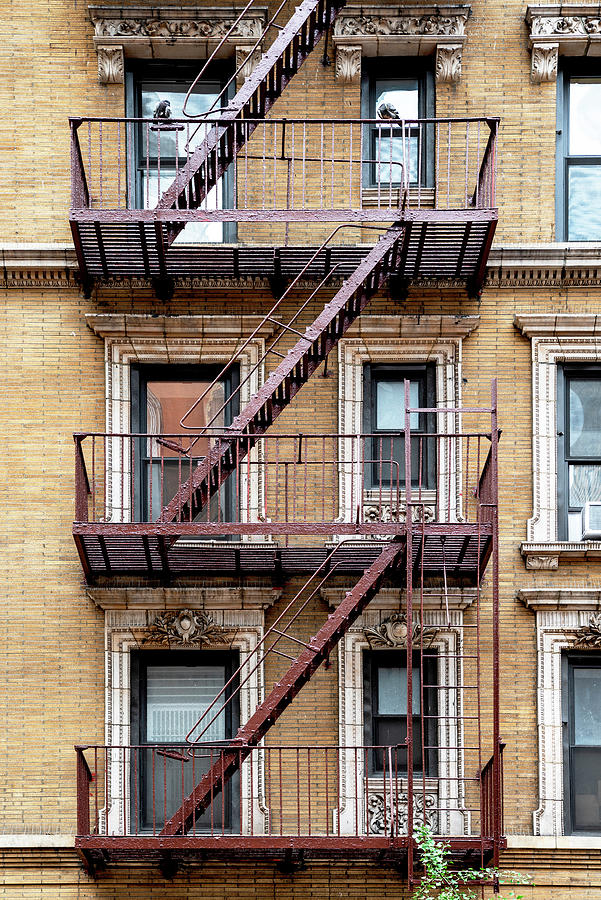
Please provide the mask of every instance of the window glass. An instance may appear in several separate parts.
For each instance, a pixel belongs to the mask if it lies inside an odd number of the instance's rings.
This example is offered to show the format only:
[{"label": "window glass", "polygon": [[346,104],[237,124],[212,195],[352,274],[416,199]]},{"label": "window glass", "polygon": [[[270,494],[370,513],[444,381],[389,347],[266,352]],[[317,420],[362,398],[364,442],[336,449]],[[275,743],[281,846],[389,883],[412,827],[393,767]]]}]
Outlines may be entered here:
[{"label": "window glass", "polygon": [[396,110],[400,119],[417,119],[419,115],[419,83],[417,79],[375,79],[375,110],[376,114],[382,104],[391,104]]},{"label": "window glass", "polygon": [[[223,687],[225,680],[225,666],[170,666],[148,665],[147,670],[146,709],[147,715],[147,729],[146,738],[148,742],[182,742],[198,720]],[[223,712],[203,735],[203,740],[223,740],[225,736],[225,718]],[[210,714],[205,722],[199,729],[199,733],[210,718]]]},{"label": "window glass", "polygon": [[583,465],[569,465],[569,503],[570,507],[578,507],[582,508],[586,502],[593,501],[601,501],[601,466]]},{"label": "window glass", "polygon": [[[174,434],[182,434],[181,420],[186,413],[211,385],[209,381],[160,380],[153,379],[146,382],[146,407],[147,433],[155,435]],[[214,385],[201,402],[186,420],[185,424],[191,427],[202,428],[221,409],[225,400],[225,385],[221,381]],[[194,456],[205,456],[208,449],[210,438],[203,437],[194,444]],[[177,456],[177,451],[163,445],[158,445],[156,455]],[[224,427],[224,410],[215,419],[212,427],[218,430]]]},{"label": "window glass", "polygon": [[571,456],[588,456],[597,457],[601,456],[601,379],[585,379],[571,378],[569,382],[569,447]]},{"label": "window glass", "polygon": [[594,165],[570,165],[568,175],[568,239],[576,241],[601,240],[601,168]]},{"label": "window glass", "polygon": [[[216,102],[221,89],[217,83],[204,85],[190,95],[186,108],[187,117],[183,113],[183,106],[188,88],[143,82],[140,89],[141,118],[151,119],[158,103],[162,100],[170,100],[171,119],[183,119],[193,116],[198,116],[209,111]],[[150,155],[157,156],[160,148],[160,158],[166,157],[175,158],[176,154],[181,158],[186,156],[189,133],[189,151],[193,150],[201,143],[205,133],[205,126],[198,128],[198,123],[191,120],[189,128],[185,126],[183,130],[153,130],[150,126],[148,138]]]},{"label": "window glass", "polygon": [[[393,431],[405,430],[405,392],[404,381],[390,379],[378,378],[376,386],[376,430]],[[420,383],[416,381],[410,381],[410,404],[414,407],[419,407],[419,391]],[[410,427],[416,431],[419,427],[419,413],[410,413]]]},{"label": "window glass", "polygon": [[[378,680],[377,703],[377,715],[407,716],[407,667],[379,667],[377,674]],[[413,714],[419,714],[420,708],[420,669],[413,666],[412,675]]]},{"label": "window glass", "polygon": [[573,675],[574,705],[574,742],[579,745],[586,745],[601,746],[601,667],[575,667]]},{"label": "window glass", "polygon": [[569,154],[574,155],[601,155],[601,79],[581,78],[571,78],[570,83],[569,114]]}]

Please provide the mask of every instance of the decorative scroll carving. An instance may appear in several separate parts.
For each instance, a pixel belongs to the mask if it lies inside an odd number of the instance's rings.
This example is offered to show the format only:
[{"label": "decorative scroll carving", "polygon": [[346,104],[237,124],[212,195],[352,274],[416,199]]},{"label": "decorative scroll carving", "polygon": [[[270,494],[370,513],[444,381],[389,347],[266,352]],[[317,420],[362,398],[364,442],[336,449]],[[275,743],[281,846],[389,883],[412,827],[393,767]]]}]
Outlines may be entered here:
[{"label": "decorative scroll carving", "polygon": [[349,45],[339,45],[336,49],[336,63],[335,70],[336,78],[349,83],[359,83],[361,75],[361,62],[362,50],[361,46]]},{"label": "decorative scroll carving", "polygon": [[[370,504],[363,507],[363,521],[367,523],[386,522],[397,522],[404,523],[406,520],[406,507],[403,503],[398,507],[394,505],[388,505]],[[412,521],[417,522],[422,521],[422,517],[427,522],[434,521],[435,515],[435,510],[433,505],[415,505],[412,511]]]},{"label": "decorative scroll carving", "polygon": [[555,81],[557,76],[557,63],[559,55],[582,56],[599,55],[599,47],[594,45],[601,45],[601,18],[598,8],[591,9],[589,15],[583,6],[572,6],[571,11],[576,14],[564,15],[566,5],[558,3],[551,5],[527,7],[526,21],[530,27],[529,42],[532,52],[532,80],[536,82],[546,82]]},{"label": "decorative scroll carving", "polygon": [[[406,792],[398,793],[394,803],[394,810],[391,811],[390,797],[388,793],[370,793],[367,806],[368,833],[373,835],[388,834],[392,831],[396,834],[407,834],[408,804]],[[425,793],[425,822],[435,834],[438,830],[437,803],[436,793]],[[424,805],[422,795],[416,793],[413,798],[414,822],[424,822]]]},{"label": "decorative scroll carving", "polygon": [[[394,613],[374,627],[369,627],[364,630],[364,634],[372,649],[393,648],[399,648],[406,647],[408,627],[406,614],[400,613]],[[412,629],[412,642],[419,642],[422,637],[433,641],[439,632],[437,628],[428,626],[424,627],[414,621]]]},{"label": "decorative scroll carving", "polygon": [[451,15],[430,14],[420,16],[412,15],[368,14],[354,14],[350,8],[340,14],[334,25],[334,38],[344,36],[357,36],[372,35],[376,36],[399,35],[419,36],[426,35],[434,35],[453,36],[465,34],[465,26],[468,17],[467,13]]},{"label": "decorative scroll carving", "polygon": [[449,45],[443,44],[438,44],[436,50],[436,60],[435,75],[437,83],[456,83],[460,80],[462,69],[462,44],[456,44]]},{"label": "decorative scroll carving", "polygon": [[231,635],[221,626],[216,624],[210,615],[203,610],[184,609],[176,612],[166,612],[157,616],[142,643],[160,643],[172,645],[201,645],[231,643]]},{"label": "decorative scroll carving", "polygon": [[[95,15],[93,10],[98,8],[92,8],[91,13],[95,39],[109,37],[114,38],[129,37],[162,38],[184,38],[220,40],[233,25],[237,15],[224,15],[221,11],[213,9],[190,9],[188,17],[182,17],[180,9],[168,18],[157,18],[153,9],[137,7],[133,16],[125,14],[112,16],[107,9],[102,9],[103,15]],[[242,18],[228,36],[228,40],[233,41],[240,38],[257,40],[261,35],[263,28],[263,17],[249,15]]]},{"label": "decorative scroll carving", "polygon": [[124,83],[124,54],[122,46],[108,46],[110,47],[97,46],[98,58],[98,79],[100,83]]},{"label": "decorative scroll carving", "polygon": [[559,555],[543,555],[539,556],[533,555],[528,555],[526,558],[526,569],[533,570],[554,570],[558,569],[559,561]]},{"label": "decorative scroll carving", "polygon": [[597,649],[601,648],[601,613],[597,614],[593,614],[590,618],[588,624],[581,626],[575,633],[574,647],[584,647],[593,649]]},{"label": "decorative scroll carving", "polygon": [[531,69],[531,75],[532,81],[538,83],[555,81],[557,77],[557,73],[559,52],[559,43],[554,44],[538,44],[534,46],[532,50]]},{"label": "decorative scroll carving", "polygon": [[236,46],[236,70],[239,72],[237,77],[239,84],[242,84],[250,75],[261,58],[261,52],[257,49],[251,53],[251,46]]}]

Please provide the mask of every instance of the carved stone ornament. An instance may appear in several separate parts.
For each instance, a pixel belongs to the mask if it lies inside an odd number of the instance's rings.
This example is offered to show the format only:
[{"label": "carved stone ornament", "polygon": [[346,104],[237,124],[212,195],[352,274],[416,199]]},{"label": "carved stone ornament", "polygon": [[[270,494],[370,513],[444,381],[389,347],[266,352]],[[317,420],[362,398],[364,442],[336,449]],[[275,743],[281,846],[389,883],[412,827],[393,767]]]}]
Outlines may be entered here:
[{"label": "carved stone ornament", "polygon": [[575,640],[573,646],[578,647],[594,649],[601,649],[601,613],[591,616],[587,625],[580,627],[575,633]]},{"label": "carved stone ornament", "polygon": [[236,58],[235,62],[238,73],[237,78],[239,84],[242,84],[250,75],[255,67],[261,59],[261,53],[258,49],[251,52],[252,46],[236,46]]},{"label": "carved stone ornament", "polygon": [[450,45],[438,45],[436,52],[435,78],[437,83],[456,83],[460,80],[462,69],[462,44],[452,44]]},{"label": "carved stone ornament", "polygon": [[376,8],[368,12],[361,8],[355,8],[348,6],[338,17],[334,25],[334,38],[345,36],[362,36],[366,35],[383,36],[397,35],[410,36],[425,36],[429,35],[444,36],[463,36],[469,12],[467,7],[463,7],[461,13],[447,14],[433,12],[421,15],[409,12],[402,15],[396,10],[388,11]]},{"label": "carved stone ornament", "polygon": [[561,4],[554,4],[529,6],[526,15],[526,21],[530,29],[529,42],[532,53],[532,64],[531,77],[534,82],[546,82],[555,81],[557,77],[557,63],[559,55],[566,55],[571,57],[598,56],[601,50],[601,19],[598,5],[571,5]]},{"label": "carved stone ornament", "polygon": [[122,46],[97,46],[98,60],[98,79],[100,83],[111,84],[124,83],[124,54]]},{"label": "carved stone ornament", "polygon": [[[368,834],[375,835],[392,834],[407,834],[408,822],[408,802],[406,793],[398,793],[394,803],[394,810],[391,811],[390,797],[388,792],[376,793],[370,793],[367,806]],[[425,822],[436,834],[438,827],[437,808],[438,804],[436,794],[432,793],[425,793]],[[420,823],[424,821],[424,804],[421,796],[416,793],[413,798],[414,821]]]},{"label": "carved stone ornament", "polygon": [[538,44],[534,46],[532,50],[531,67],[531,77],[533,82],[538,83],[555,81],[557,77],[557,73],[559,53],[559,43],[555,44]]},{"label": "carved stone ornament", "polygon": [[[372,649],[406,648],[408,627],[406,613],[394,613],[381,622],[378,626],[365,628],[364,634]],[[433,641],[438,633],[437,629],[429,626],[423,627],[418,623],[413,623],[412,632],[412,643],[419,642],[421,638]]]},{"label": "carved stone ornament", "polygon": [[359,83],[361,76],[361,64],[362,50],[361,46],[349,45],[341,45],[336,48],[336,61],[335,72],[336,78],[348,83]]},{"label": "carved stone ornament", "polygon": [[539,556],[533,555],[526,555],[526,569],[531,570],[554,570],[558,569],[559,563],[559,555],[543,555]]},{"label": "carved stone ornament", "polygon": [[221,626],[217,625],[209,614],[202,610],[183,609],[175,612],[171,611],[163,613],[157,616],[142,643],[159,643],[178,646],[220,644],[231,644],[231,635]]}]

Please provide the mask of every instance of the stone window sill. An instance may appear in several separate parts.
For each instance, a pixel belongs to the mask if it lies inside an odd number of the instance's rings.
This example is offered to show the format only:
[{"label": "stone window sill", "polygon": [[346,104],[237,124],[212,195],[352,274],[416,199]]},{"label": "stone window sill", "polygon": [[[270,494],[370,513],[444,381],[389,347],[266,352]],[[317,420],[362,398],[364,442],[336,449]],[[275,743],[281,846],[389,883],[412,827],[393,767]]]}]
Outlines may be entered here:
[{"label": "stone window sill", "polygon": [[601,541],[591,541],[576,542],[523,542],[520,547],[521,553],[525,560],[526,570],[558,570],[559,564],[581,559],[590,560],[601,559]]}]

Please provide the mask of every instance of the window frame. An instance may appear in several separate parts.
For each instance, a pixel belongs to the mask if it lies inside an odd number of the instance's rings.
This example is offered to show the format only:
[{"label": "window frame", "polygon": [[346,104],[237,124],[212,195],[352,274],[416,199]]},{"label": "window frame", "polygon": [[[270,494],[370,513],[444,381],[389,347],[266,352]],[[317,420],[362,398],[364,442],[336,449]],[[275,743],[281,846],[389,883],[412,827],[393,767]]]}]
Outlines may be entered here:
[{"label": "window frame", "polygon": [[[142,118],[141,101],[142,84],[146,82],[163,82],[166,90],[184,86],[186,92],[197,76],[204,61],[176,60],[128,60],[125,75],[125,105],[127,117]],[[128,178],[126,183],[135,185],[135,209],[145,209],[139,158],[139,130],[137,126],[134,130],[135,138],[135,154],[127,153]],[[234,71],[232,61],[218,60],[209,66],[203,80],[220,84],[224,88]],[[235,188],[232,170],[228,169],[223,176],[221,203],[224,208],[234,208]],[[237,242],[237,222],[222,222],[223,235],[220,243]],[[235,92],[235,81],[231,82],[223,101],[231,99]],[[165,158],[164,162],[169,165],[169,158]],[[133,164],[135,171],[130,172]],[[172,163],[175,169],[175,157]]]},{"label": "window frame", "polygon": [[[403,383],[405,378],[410,380],[419,377],[419,405],[432,408],[436,405],[436,369],[432,363],[410,364],[384,362],[382,363],[364,363],[363,368],[363,430],[365,435],[389,435],[393,432],[376,428],[377,404],[377,387],[379,374],[394,373],[397,377],[389,379]],[[436,442],[426,439],[423,446],[422,471],[419,475],[422,489],[428,490],[436,488]],[[377,471],[378,463],[374,461],[365,465],[365,485],[367,489],[376,489],[382,486],[390,487],[390,479],[379,478]],[[434,414],[419,413],[419,428],[410,430],[412,435],[423,433],[434,434],[436,430],[436,418]],[[399,439],[404,449],[404,429],[400,429]],[[418,477],[412,479],[412,487],[419,487]],[[372,456],[375,461],[376,452],[372,438]],[[405,481],[403,472],[400,484],[404,490]],[[430,446],[434,442],[434,453]]]},{"label": "window frame", "polygon": [[[140,650],[132,649],[130,655],[130,725],[132,745],[154,747],[158,744],[144,740],[146,733],[146,697],[147,669],[149,665],[158,664],[164,665],[225,664],[225,684],[239,668],[239,650],[194,649],[185,650],[157,649]],[[142,824],[142,818],[145,769],[144,757],[141,750],[137,767],[133,757],[130,776],[133,785],[139,778],[136,790],[131,791],[130,806],[130,822],[140,821],[140,832],[149,831]],[[240,791],[235,783],[239,777],[239,773],[225,785],[223,795],[225,799],[224,822],[225,830],[233,830],[233,826],[240,821],[239,797]],[[240,704],[239,700],[228,704],[225,711],[225,724],[226,740],[232,739],[240,726]],[[230,698],[239,685],[236,678],[228,688],[224,699]],[[178,747],[189,746],[182,742],[165,742],[158,745]],[[139,810],[133,808],[137,797]],[[197,824],[195,829],[202,832],[202,827]]]},{"label": "window frame", "polygon": [[[133,434],[147,434],[148,425],[146,415],[146,386],[149,381],[156,380],[178,381],[183,380],[195,381],[201,379],[211,381],[218,377],[223,368],[219,363],[215,365],[199,363],[143,363],[130,365],[130,429]],[[142,481],[140,474],[145,472],[142,450],[142,441],[137,440],[134,450],[134,460],[135,470],[138,474],[134,488],[134,521],[149,521],[147,475],[146,481]],[[224,425],[227,427],[239,412],[240,397],[237,389],[240,383],[239,366],[231,366],[224,379],[226,397],[232,400],[226,404],[224,412]],[[224,485],[225,516],[232,521],[234,498],[233,480],[237,476],[233,472]]]},{"label": "window frame", "polygon": [[[562,701],[563,763],[564,800],[564,834],[585,835],[583,834],[601,835],[601,820],[597,829],[589,827],[583,828],[576,828],[574,822],[574,784],[572,775],[574,768],[572,761],[574,718],[574,706],[573,673],[576,667],[597,667],[601,674],[601,654],[593,651],[580,652],[576,651],[565,651],[562,653],[561,686]],[[601,742],[597,748],[601,754]]]},{"label": "window frame", "polygon": [[[594,463],[594,457],[570,456],[569,451],[569,380],[573,377],[583,380],[587,378],[601,380],[601,364],[592,364],[565,363],[557,365],[557,525],[557,535],[559,541],[569,541],[569,469],[570,465],[577,463]],[[597,459],[601,466],[601,453]]]},{"label": "window frame", "polygon": [[[361,116],[364,120],[377,118],[377,111],[375,107],[375,84],[377,79],[416,79],[418,83],[418,118],[435,118],[435,83],[431,57],[376,57],[362,59],[361,86]],[[421,176],[421,188],[434,188],[434,125],[425,126],[422,147]],[[363,164],[363,188],[378,188],[378,181],[375,175],[375,163]],[[371,159],[371,149],[374,138],[375,126],[366,125],[363,131],[363,157],[368,152],[368,159]],[[400,183],[380,181],[380,185],[398,187]],[[411,181],[410,186],[417,186],[417,181]]]},{"label": "window frame", "polygon": [[[436,649],[430,649],[422,654],[420,650],[413,650],[413,669],[417,668],[420,674],[420,711],[412,716],[414,733],[421,734],[421,723],[423,717],[424,724],[425,750],[415,742],[413,748],[413,775],[429,777],[438,777],[438,755],[439,749],[437,712],[438,656]],[[392,650],[381,649],[363,650],[363,718],[364,742],[366,746],[378,746],[376,735],[377,722],[382,719],[394,719],[405,720],[405,734],[407,716],[387,716],[377,713],[377,697],[378,669],[385,665],[389,667],[407,667],[407,651],[401,648]],[[378,765],[378,757],[376,752],[369,752],[367,774],[376,776],[384,774],[385,768]],[[399,765],[399,773],[401,777],[407,777],[407,767]],[[422,773],[422,759],[426,761],[426,772]],[[416,749],[419,755],[416,761]]]},{"label": "window frame", "polygon": [[[601,156],[570,156],[569,149],[570,86],[572,78],[583,77],[597,77],[601,82],[601,66],[598,59],[572,60],[562,59],[558,73],[557,84],[556,147],[556,241],[569,241],[569,167],[575,163],[583,165],[598,165],[601,169]],[[594,241],[600,238],[590,238]]]}]

